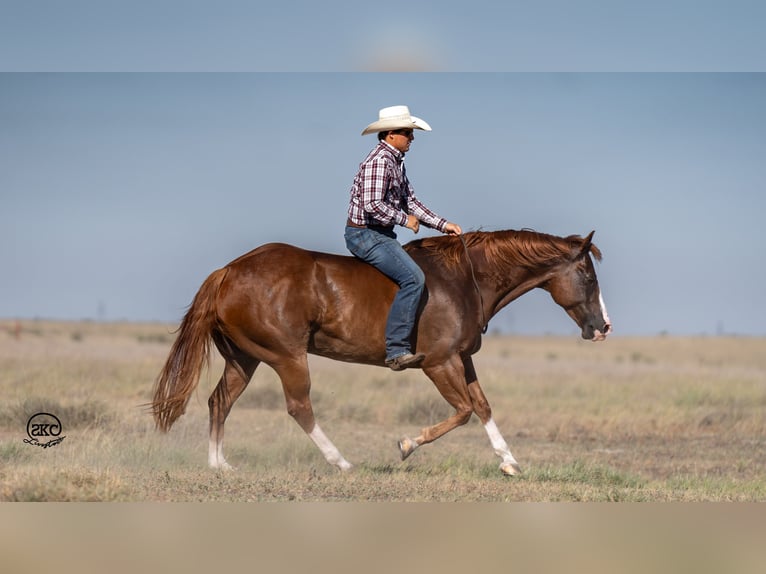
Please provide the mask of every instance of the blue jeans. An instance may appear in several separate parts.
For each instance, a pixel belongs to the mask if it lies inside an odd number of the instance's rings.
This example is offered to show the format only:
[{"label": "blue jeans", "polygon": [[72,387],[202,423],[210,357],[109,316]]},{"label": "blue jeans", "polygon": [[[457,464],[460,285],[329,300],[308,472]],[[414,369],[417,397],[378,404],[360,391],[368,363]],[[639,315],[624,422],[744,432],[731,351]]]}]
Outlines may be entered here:
[{"label": "blue jeans", "polygon": [[365,228],[358,228],[347,226],[344,234],[347,247],[351,253],[360,259],[372,265],[399,285],[399,289],[394,298],[386,323],[386,361],[411,352],[409,338],[414,327],[417,311],[425,284],[425,277],[422,271],[397,240],[393,229],[379,228],[375,229]]}]

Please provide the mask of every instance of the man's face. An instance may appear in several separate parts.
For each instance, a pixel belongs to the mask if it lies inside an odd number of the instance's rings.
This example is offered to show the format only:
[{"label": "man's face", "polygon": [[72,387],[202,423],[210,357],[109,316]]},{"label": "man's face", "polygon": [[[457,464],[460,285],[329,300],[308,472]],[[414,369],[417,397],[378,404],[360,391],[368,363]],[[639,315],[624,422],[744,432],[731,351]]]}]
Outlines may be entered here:
[{"label": "man's face", "polygon": [[389,132],[385,141],[401,152],[404,153],[408,151],[411,143],[414,139],[414,134],[412,129],[402,129]]}]

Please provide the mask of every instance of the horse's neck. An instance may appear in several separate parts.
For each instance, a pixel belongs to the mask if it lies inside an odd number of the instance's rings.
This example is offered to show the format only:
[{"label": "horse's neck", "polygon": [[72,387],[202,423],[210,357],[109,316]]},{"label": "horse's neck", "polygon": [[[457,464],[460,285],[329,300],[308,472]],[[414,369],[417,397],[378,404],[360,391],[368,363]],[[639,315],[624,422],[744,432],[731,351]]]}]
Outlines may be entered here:
[{"label": "horse's neck", "polygon": [[509,269],[505,276],[508,277],[516,277],[506,283],[490,288],[492,295],[486,300],[489,308],[486,310],[489,317],[496,315],[503,308],[516,299],[528,292],[542,285],[551,278],[554,274],[553,268],[549,266],[542,266],[538,269],[528,269],[521,273],[511,273]]}]

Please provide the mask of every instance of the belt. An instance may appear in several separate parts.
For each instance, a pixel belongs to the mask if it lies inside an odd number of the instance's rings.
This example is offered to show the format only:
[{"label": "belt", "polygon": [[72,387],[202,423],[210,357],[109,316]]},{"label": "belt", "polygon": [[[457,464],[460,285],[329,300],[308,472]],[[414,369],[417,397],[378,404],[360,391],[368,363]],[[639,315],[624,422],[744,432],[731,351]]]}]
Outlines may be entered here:
[{"label": "belt", "polygon": [[354,222],[350,219],[347,219],[346,225],[355,228],[367,228],[381,230],[389,230],[393,229],[393,226],[387,226],[367,224],[358,224]]}]

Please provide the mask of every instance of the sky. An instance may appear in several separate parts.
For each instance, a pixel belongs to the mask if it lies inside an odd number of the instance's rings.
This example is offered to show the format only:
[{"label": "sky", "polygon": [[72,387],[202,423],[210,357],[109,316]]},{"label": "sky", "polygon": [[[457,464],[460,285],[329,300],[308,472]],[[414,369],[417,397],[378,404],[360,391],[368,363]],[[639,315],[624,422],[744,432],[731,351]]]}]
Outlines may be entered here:
[{"label": "sky", "polygon": [[[558,235],[596,233],[594,239],[605,255],[596,270],[617,334],[766,334],[763,216],[766,211],[766,76],[759,74],[459,74],[248,73],[244,74],[0,74],[0,317],[178,321],[206,275],[259,244],[278,240],[317,250],[346,253],[342,237],[350,186],[358,165],[376,140],[358,135],[384,105],[404,104],[431,124],[433,132],[417,134],[407,158],[409,176],[419,197],[433,210],[470,231],[529,228]],[[577,328],[543,291],[516,300],[491,323],[492,328],[521,334],[574,333]],[[400,230],[402,242],[415,238],[408,230]]]},{"label": "sky", "polygon": [[[605,260],[596,268],[616,334],[766,334],[763,219],[766,182],[766,69],[765,4],[747,0],[701,0],[486,2],[387,2],[385,12],[377,3],[160,0],[151,3],[83,0],[22,2],[0,0],[0,317],[178,322],[206,274],[262,243],[282,241],[317,250],[346,253],[342,235],[350,185],[358,165],[376,140],[358,135],[384,106],[404,104],[434,127],[433,132],[417,135],[407,159],[409,176],[421,201],[465,229],[532,229],[559,235],[595,233]],[[513,303],[491,322],[491,329],[523,334],[576,333],[578,329],[546,293],[535,291]],[[416,237],[402,229],[402,242]]]}]

